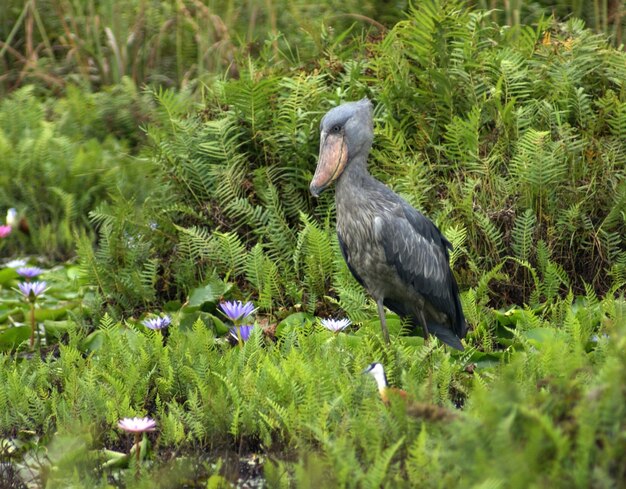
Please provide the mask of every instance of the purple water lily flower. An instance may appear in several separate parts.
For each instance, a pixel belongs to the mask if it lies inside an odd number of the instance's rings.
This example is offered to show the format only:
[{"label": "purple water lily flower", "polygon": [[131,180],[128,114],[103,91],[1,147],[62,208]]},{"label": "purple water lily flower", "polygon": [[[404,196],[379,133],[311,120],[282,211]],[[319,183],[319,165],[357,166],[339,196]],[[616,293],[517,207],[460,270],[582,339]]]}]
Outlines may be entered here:
[{"label": "purple water lily flower", "polygon": [[123,430],[128,432],[137,433],[141,433],[149,431],[154,431],[156,427],[156,421],[150,418],[146,417],[142,418],[135,417],[133,418],[125,418],[121,419],[118,423],[118,427]]},{"label": "purple water lily flower", "polygon": [[221,308],[225,316],[234,322],[242,320],[246,318],[254,312],[254,305],[249,301],[244,304],[240,301],[225,301],[220,304],[220,308]]},{"label": "purple water lily flower", "polygon": [[238,330],[241,337],[241,341],[244,342],[249,339],[253,329],[254,325],[243,325],[245,326],[234,327],[229,330],[231,335],[239,342]]},{"label": "purple water lily flower", "polygon": [[171,324],[171,317],[167,316],[146,319],[142,322],[147,328],[154,330],[161,330],[167,327]]},{"label": "purple water lily flower", "polygon": [[43,293],[47,286],[47,282],[43,281],[37,281],[33,282],[23,282],[18,284],[19,289],[26,298],[33,300]]},{"label": "purple water lily flower", "polygon": [[36,323],[35,312],[35,306],[38,295],[39,296],[45,292],[47,285],[46,281],[37,281],[33,282],[22,282],[18,284],[19,290],[30,304],[30,319],[31,325],[30,348],[33,349],[35,340]]},{"label": "purple water lily flower", "polygon": [[21,276],[29,279],[34,278],[43,273],[42,269],[38,267],[20,267],[16,269],[16,272]]},{"label": "purple water lily flower", "polygon": [[351,323],[350,319],[344,318],[346,319],[338,319],[326,318],[320,320],[321,324],[327,329],[336,333],[341,331],[348,327]]},{"label": "purple water lily flower", "polygon": [[604,341],[609,339],[609,335],[607,334],[601,334],[603,335],[594,334],[590,339],[591,342],[595,343],[599,343],[600,341]]}]

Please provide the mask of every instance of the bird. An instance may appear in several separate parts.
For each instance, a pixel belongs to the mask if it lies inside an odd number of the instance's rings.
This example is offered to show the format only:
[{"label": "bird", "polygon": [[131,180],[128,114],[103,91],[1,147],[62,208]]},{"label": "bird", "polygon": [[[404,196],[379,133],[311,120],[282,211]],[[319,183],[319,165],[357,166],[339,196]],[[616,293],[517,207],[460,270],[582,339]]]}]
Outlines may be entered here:
[{"label": "bird", "polygon": [[30,235],[30,229],[27,221],[24,216],[20,216],[15,208],[8,208],[6,216],[6,224],[14,229],[18,229],[26,235]]},{"label": "bird", "polygon": [[386,343],[390,342],[384,307],[407,319],[413,327],[421,327],[426,341],[431,333],[444,343],[458,350],[464,350],[461,340],[467,334],[467,325],[461,305],[458,286],[449,264],[449,252],[452,246],[435,224],[381,182],[370,175],[366,164],[373,141],[373,121],[371,100],[365,98],[355,102],[348,102],[333,108],[326,113],[320,123],[320,147],[317,166],[309,187],[311,194],[316,198],[335,181],[336,225],[338,241],[344,259],[353,276],[369,293],[376,302],[383,337]]},{"label": "bird", "polygon": [[375,379],[381,399],[385,404],[389,404],[390,400],[390,396],[396,396],[402,399],[407,399],[407,394],[404,390],[392,387],[389,387],[386,375],[382,364],[377,362],[373,362],[361,373],[365,374],[369,374]]},{"label": "bird", "polygon": [[363,372],[363,374],[369,374],[375,379],[381,399],[385,405],[390,406],[395,398],[404,405],[406,410],[406,414],[413,417],[423,418],[432,421],[436,421],[451,420],[456,418],[456,414],[443,406],[410,400],[406,391],[393,387],[389,386],[383,365],[377,361],[369,365]]}]

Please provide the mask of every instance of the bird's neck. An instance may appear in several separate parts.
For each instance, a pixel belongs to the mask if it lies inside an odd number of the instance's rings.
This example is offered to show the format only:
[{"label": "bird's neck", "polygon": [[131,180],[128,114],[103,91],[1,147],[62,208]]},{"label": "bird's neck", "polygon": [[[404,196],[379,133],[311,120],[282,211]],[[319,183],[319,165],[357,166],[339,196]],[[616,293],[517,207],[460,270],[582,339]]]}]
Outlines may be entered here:
[{"label": "bird's neck", "polygon": [[386,387],[382,388],[379,388],[379,391],[380,397],[383,402],[384,403],[388,405],[390,400],[389,399],[388,392],[388,388]]},{"label": "bird's neck", "polygon": [[357,193],[361,193],[359,189],[363,189],[367,181],[373,178],[368,171],[367,160],[368,152],[364,152],[356,155],[350,159],[337,182],[337,189],[336,195],[349,195],[356,191]]},{"label": "bird's neck", "polygon": [[372,373],[372,374],[377,384],[378,390],[382,399],[387,403],[387,398],[388,382],[385,373],[381,371],[376,371]]}]

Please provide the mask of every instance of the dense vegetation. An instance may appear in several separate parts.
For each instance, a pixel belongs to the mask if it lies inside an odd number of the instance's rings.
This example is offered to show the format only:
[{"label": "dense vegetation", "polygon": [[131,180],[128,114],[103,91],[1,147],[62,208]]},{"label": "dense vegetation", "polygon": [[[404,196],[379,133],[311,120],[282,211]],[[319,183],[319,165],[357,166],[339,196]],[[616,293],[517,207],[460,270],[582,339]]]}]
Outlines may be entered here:
[{"label": "dense vegetation", "polygon": [[[333,27],[301,29],[294,37],[278,35],[292,19],[307,19],[303,5],[281,14],[253,17],[232,3],[229,17],[217,18],[199,1],[192,10],[182,2],[147,17],[146,2],[134,2],[134,25],[109,3],[55,2],[8,9],[41,38],[41,51],[67,41],[65,56],[40,56],[26,73],[16,53],[1,83],[12,93],[0,101],[0,211],[13,206],[29,220],[30,235],[14,231],[0,240],[3,257],[35,256],[49,288],[33,307],[41,349],[30,352],[31,306],[17,287],[22,280],[11,263],[0,269],[0,460],[6,481],[51,487],[185,487],[217,487],[261,472],[269,487],[623,487],[624,471],[626,301],[626,54],[573,18],[564,22],[536,13],[533,23],[498,24],[500,13],[442,0],[380,15],[382,6],[372,3],[361,26],[343,17]],[[391,315],[392,345],[382,343],[374,306],[344,266],[335,237],[332,191],[313,201],[307,191],[317,155],[319,117],[333,105],[367,96],[375,102],[375,139],[369,167],[375,175],[432,218],[456,247],[451,257],[471,330],[462,355],[412,335]],[[418,419],[407,415],[403,403],[382,404],[371,381],[358,373],[375,359],[387,367],[389,380],[426,405],[457,414],[443,421],[426,409]],[[224,299],[252,300],[257,308],[255,330],[245,345],[234,345],[217,304]],[[115,428],[120,417],[151,416],[159,429],[143,438],[141,467],[125,454],[133,442]],[[45,11],[65,5],[78,20],[90,9],[102,9],[81,34],[69,38]],[[320,327],[317,317],[349,317],[355,325],[335,335]],[[167,312],[174,320],[165,332],[150,331],[141,321]],[[105,32],[109,49],[98,51],[101,24],[127,30]],[[143,38],[115,51],[113,40]],[[19,42],[5,43],[0,58],[18,49]],[[242,49],[233,41],[236,31],[249,43]],[[200,36],[210,23],[215,39]],[[4,39],[16,39],[3,25]],[[52,89],[60,96],[43,98]]]}]

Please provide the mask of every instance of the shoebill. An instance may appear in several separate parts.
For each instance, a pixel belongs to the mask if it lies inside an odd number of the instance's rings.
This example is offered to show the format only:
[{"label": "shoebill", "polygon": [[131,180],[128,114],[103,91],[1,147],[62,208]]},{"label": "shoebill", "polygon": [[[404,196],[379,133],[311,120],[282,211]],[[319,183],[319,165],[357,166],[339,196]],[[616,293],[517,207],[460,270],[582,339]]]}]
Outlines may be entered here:
[{"label": "shoebill", "polygon": [[310,185],[312,195],[317,197],[335,181],[336,227],[341,251],[349,269],[359,283],[366,289],[376,302],[384,339],[388,344],[389,336],[385,314],[385,307],[410,321],[413,326],[422,328],[425,339],[431,334],[453,348],[463,350],[461,339],[466,335],[467,327],[460,301],[458,287],[449,265],[449,255],[452,245],[431,221],[383,184],[371,176],[368,170],[367,161],[373,139],[372,103],[366,98],[356,102],[345,103],[330,110],[321,121],[320,151],[317,167]]}]

